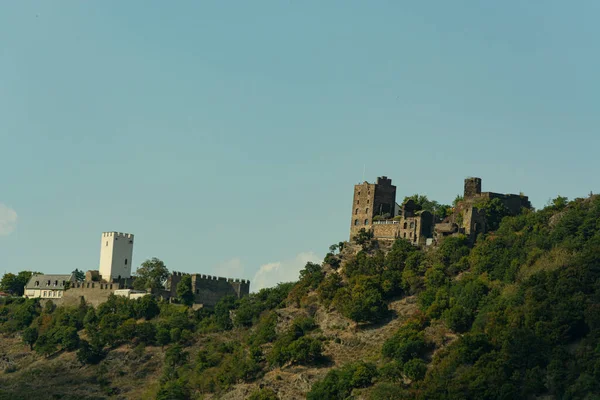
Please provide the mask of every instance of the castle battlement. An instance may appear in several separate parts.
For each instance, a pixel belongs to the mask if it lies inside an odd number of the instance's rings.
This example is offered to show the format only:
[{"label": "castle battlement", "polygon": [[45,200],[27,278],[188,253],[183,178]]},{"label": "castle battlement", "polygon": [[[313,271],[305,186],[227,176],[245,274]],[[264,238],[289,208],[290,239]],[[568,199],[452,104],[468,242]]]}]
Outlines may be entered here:
[{"label": "castle battlement", "polygon": [[250,281],[242,279],[229,278],[197,273],[192,274],[173,271],[168,278],[165,292],[167,297],[173,299],[177,298],[177,285],[180,283],[183,276],[191,276],[191,281],[192,290],[195,295],[195,303],[210,307],[214,306],[221,298],[230,295],[240,298],[249,294]]},{"label": "castle battlement", "polygon": [[134,237],[134,235],[133,234],[118,232],[103,232],[102,236],[105,237],[125,238],[129,239],[133,239]]},{"label": "castle battlement", "polygon": [[69,290],[75,289],[106,290],[112,290],[121,289],[121,284],[117,283],[90,282],[89,281],[85,282],[73,282]]}]

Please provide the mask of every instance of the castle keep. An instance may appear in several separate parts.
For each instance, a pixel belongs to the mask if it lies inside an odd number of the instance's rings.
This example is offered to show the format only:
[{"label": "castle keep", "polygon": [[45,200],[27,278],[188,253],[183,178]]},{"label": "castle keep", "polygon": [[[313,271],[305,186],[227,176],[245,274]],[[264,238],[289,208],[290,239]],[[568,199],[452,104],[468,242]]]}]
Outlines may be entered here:
[{"label": "castle keep", "polygon": [[392,181],[385,176],[377,177],[377,183],[364,182],[354,186],[350,235],[350,240],[362,229],[372,232],[375,239],[382,240],[395,240],[401,238],[405,239],[418,246],[429,245],[446,236],[458,234],[465,234],[473,240],[477,234],[487,232],[485,211],[481,209],[481,204],[488,200],[499,199],[511,215],[516,215],[524,208],[532,208],[527,196],[522,195],[481,192],[481,178],[465,178],[463,199],[457,203],[450,215],[443,220],[439,219],[429,211],[423,210],[411,199],[400,205],[396,203],[396,186],[392,185]]}]

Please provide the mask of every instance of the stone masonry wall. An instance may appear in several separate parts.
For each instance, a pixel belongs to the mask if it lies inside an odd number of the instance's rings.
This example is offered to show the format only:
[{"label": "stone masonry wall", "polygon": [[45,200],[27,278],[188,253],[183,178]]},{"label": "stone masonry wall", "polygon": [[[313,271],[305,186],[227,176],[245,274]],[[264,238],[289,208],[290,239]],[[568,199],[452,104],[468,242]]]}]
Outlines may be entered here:
[{"label": "stone masonry wall", "polygon": [[107,301],[110,295],[114,293],[114,291],[121,288],[119,284],[113,284],[84,282],[75,285],[79,285],[79,287],[75,286],[70,288],[63,293],[61,304],[67,306],[75,306],[80,304],[82,296],[87,303],[95,307],[102,303]]},{"label": "stone masonry wall", "polygon": [[[222,277],[198,274],[191,274],[192,284],[192,289],[195,295],[195,303],[209,307],[213,307],[220,300],[224,297],[230,295],[240,298],[249,295],[250,282],[246,280],[234,279],[229,279]],[[173,272],[169,278],[167,288],[171,298],[177,298],[176,288],[182,277],[187,274],[179,272]]]},{"label": "stone masonry wall", "polygon": [[371,227],[375,238],[380,239],[387,239],[394,240],[398,237],[400,228],[400,224],[375,224]]}]

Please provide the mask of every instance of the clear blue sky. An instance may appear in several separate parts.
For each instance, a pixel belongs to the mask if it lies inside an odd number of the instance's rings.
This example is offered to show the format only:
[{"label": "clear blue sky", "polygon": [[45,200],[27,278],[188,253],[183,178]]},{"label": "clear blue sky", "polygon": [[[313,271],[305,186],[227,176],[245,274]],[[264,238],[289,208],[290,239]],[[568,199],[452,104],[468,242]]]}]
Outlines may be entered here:
[{"label": "clear blue sky", "polygon": [[262,265],[258,278],[261,286],[296,277],[298,268],[307,260],[322,258],[330,244],[348,238],[353,184],[361,182],[365,163],[367,181],[386,174],[397,184],[399,197],[419,192],[442,202],[451,202],[469,175],[482,177],[484,190],[511,193],[525,192],[537,208],[558,194],[574,198],[599,189],[597,184],[600,117],[600,54],[598,50],[600,1],[448,1],[426,2],[374,1],[100,1],[5,1],[0,9],[0,273],[29,269],[55,273],[97,268],[102,230],[135,233],[134,264],[156,255],[171,269],[253,279]]}]

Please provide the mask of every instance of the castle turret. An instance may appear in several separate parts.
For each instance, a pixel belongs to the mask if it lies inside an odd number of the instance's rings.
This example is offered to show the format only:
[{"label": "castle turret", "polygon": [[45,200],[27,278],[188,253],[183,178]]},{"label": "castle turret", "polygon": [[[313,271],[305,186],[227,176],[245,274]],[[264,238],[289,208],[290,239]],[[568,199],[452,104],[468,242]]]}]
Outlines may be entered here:
[{"label": "castle turret", "polygon": [[474,197],[482,193],[481,188],[481,184],[482,182],[481,178],[474,177],[470,177],[465,179],[464,184],[464,197],[465,199]]}]

